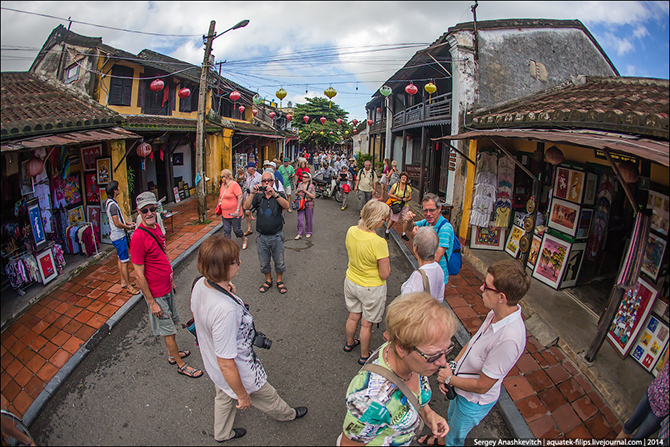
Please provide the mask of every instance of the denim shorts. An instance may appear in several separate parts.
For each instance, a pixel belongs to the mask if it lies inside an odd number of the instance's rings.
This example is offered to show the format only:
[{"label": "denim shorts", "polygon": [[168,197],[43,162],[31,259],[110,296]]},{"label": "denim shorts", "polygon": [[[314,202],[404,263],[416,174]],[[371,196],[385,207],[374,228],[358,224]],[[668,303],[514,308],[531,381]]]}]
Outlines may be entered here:
[{"label": "denim shorts", "polygon": [[128,244],[125,235],[124,237],[115,241],[111,241],[116,249],[119,260],[123,263],[126,263],[130,261],[129,255]]}]

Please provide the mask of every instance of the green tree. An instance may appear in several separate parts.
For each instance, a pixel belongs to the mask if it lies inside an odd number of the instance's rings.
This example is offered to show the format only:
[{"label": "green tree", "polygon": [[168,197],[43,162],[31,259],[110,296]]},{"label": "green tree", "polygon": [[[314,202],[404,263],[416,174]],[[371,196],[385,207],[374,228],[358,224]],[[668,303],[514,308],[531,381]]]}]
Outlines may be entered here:
[{"label": "green tree", "polygon": [[[313,97],[315,98],[306,98],[307,103],[303,104],[297,104],[294,109],[293,116],[293,124],[301,131],[300,136],[301,145],[310,148],[329,148],[333,147],[335,143],[346,139],[353,135],[353,127],[347,120],[348,113],[342,109],[335,103],[329,108],[329,100],[325,98]],[[306,124],[303,119],[304,116],[309,116],[311,120]],[[327,119],[326,123],[322,125],[320,120],[321,116]],[[342,124],[338,126],[336,122],[338,118],[342,118]],[[332,136],[329,132],[333,132]]]}]

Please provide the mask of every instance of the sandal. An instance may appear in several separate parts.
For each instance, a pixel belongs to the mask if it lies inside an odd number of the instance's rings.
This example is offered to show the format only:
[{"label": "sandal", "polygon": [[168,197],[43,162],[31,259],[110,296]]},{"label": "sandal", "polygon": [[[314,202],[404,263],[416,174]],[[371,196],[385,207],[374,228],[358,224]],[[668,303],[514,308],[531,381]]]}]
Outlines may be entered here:
[{"label": "sandal", "polygon": [[253,232],[252,230],[248,230],[248,231],[244,233],[244,236],[248,236],[254,233]]},{"label": "sandal", "polygon": [[282,281],[278,281],[277,284],[277,286],[279,290],[280,294],[284,294],[287,293],[287,289],[283,282]]},{"label": "sandal", "polygon": [[271,280],[269,281],[266,280],[264,284],[259,289],[261,293],[266,293],[272,286],[272,282]]},{"label": "sandal", "polygon": [[[190,351],[186,350],[184,351],[179,351],[179,355],[182,360],[190,355]],[[168,356],[168,363],[172,365],[176,364],[177,363],[176,360],[174,360],[173,356]]]},{"label": "sandal", "polygon": [[[417,439],[418,444],[422,445],[435,446],[444,446],[444,444],[440,444],[437,437],[430,435],[426,435],[421,438]],[[430,439],[432,439],[432,442],[429,442]]]},{"label": "sandal", "polygon": [[354,348],[360,344],[360,340],[358,338],[354,338],[354,343],[351,345],[345,343],[343,350],[346,352],[351,352]]},{"label": "sandal", "polygon": [[369,350],[369,355],[366,357],[359,356],[358,363],[361,365],[365,365],[370,356],[373,352],[372,350]]},{"label": "sandal", "polygon": [[132,286],[134,285],[127,285],[129,286],[125,286],[126,290],[132,295],[135,295],[140,293],[140,290],[139,290]]},{"label": "sandal", "polygon": [[247,249],[248,243],[248,241],[244,241],[246,242],[243,242],[242,249],[243,250]]},{"label": "sandal", "polygon": [[199,378],[203,375],[202,371],[194,368],[189,367],[186,363],[183,366],[178,368],[178,373],[182,375],[184,375],[191,378]]}]

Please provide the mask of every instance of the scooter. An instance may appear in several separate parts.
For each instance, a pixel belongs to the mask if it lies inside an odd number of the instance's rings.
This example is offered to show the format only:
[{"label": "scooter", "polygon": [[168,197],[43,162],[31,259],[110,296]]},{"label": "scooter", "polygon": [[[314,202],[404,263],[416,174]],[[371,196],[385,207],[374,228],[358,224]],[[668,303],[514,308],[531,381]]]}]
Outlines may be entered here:
[{"label": "scooter", "polygon": [[316,197],[329,198],[334,197],[337,202],[341,203],[343,199],[343,193],[340,185],[336,181],[334,177],[331,178],[330,181],[324,179],[321,173],[313,178],[313,180],[315,187],[315,193]]}]

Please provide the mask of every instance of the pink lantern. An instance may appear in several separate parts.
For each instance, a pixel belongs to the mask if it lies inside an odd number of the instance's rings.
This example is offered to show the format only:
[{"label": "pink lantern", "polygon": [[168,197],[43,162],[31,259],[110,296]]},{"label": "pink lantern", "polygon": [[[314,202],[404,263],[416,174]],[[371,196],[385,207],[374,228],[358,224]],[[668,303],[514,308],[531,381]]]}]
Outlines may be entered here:
[{"label": "pink lantern", "polygon": [[328,133],[331,135],[333,135],[333,132],[331,131]]},{"label": "pink lantern", "polygon": [[312,134],[315,135],[316,135],[316,131],[313,131]]},{"label": "pink lantern", "polygon": [[232,101],[236,101],[240,99],[241,95],[238,91],[232,91],[229,96],[229,97]]},{"label": "pink lantern", "polygon": [[371,126],[373,123],[374,122],[370,119],[368,119],[367,122],[368,126]]},{"label": "pink lantern", "polygon": [[150,89],[155,92],[161,91],[164,87],[164,83],[163,81],[159,79],[156,79],[150,83]]},{"label": "pink lantern", "polygon": [[303,119],[306,125],[309,122],[310,118],[309,116],[304,116]]},{"label": "pink lantern", "polygon": [[190,89],[186,88],[183,88],[178,91],[178,96],[183,99],[188,97],[189,95],[190,97]]},{"label": "pink lantern", "polygon": [[381,107],[377,107],[376,109],[377,113],[381,113]]},{"label": "pink lantern", "polygon": [[353,129],[353,132],[354,134],[357,133],[357,129]]},{"label": "pink lantern", "polygon": [[411,83],[405,87],[405,91],[410,95],[413,95],[417,93],[418,92],[418,88],[412,83]]},{"label": "pink lantern", "polygon": [[141,157],[145,157],[151,154],[152,153],[152,149],[151,145],[145,142],[143,142],[137,147],[136,151],[137,155]]},{"label": "pink lantern", "polygon": [[40,158],[36,157],[32,157],[26,164],[26,172],[28,176],[32,178],[35,177],[41,173],[43,168],[43,162]]},{"label": "pink lantern", "polygon": [[354,119],[353,118],[352,122],[354,126],[357,126],[358,122],[358,120]]},{"label": "pink lantern", "polygon": [[256,108],[253,108],[252,111],[253,116],[255,117],[257,115],[258,111]]},{"label": "pink lantern", "polygon": [[286,115],[286,118],[289,123],[292,120],[293,116],[293,115],[289,113],[289,114]]},{"label": "pink lantern", "polygon": [[238,109],[241,115],[242,114],[243,114],[245,110],[245,106],[241,105],[238,108]]},{"label": "pink lantern", "polygon": [[327,120],[325,117],[321,117],[320,120],[323,126],[323,123],[324,125]]},{"label": "pink lantern", "polygon": [[276,114],[274,111],[271,111],[269,114],[270,118],[273,119],[275,118]]},{"label": "pink lantern", "polygon": [[341,125],[342,121],[342,119],[341,118],[337,118],[336,121],[336,123],[339,125],[337,126]]}]

